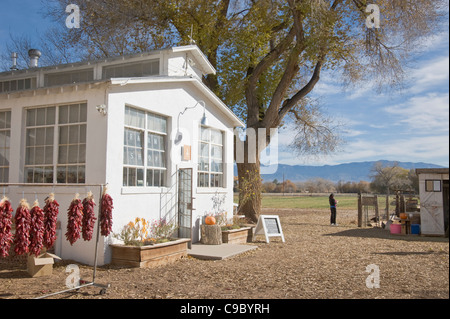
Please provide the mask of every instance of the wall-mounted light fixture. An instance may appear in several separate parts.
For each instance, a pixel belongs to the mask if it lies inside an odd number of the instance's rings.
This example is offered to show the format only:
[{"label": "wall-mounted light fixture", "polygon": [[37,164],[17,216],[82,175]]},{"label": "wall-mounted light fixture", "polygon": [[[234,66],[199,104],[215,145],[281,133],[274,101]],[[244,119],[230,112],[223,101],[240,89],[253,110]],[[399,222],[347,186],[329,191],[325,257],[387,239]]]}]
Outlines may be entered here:
[{"label": "wall-mounted light fixture", "polygon": [[192,109],[196,107],[198,106],[196,105],[202,104],[204,109],[203,115],[200,122],[203,125],[208,125],[208,120],[206,116],[206,105],[204,101],[198,101],[194,106],[190,107],[186,107],[183,111],[178,114],[177,125],[177,131],[176,135],[175,140],[174,139],[175,144],[179,144],[181,141],[183,137],[183,136],[179,129],[179,122],[180,116],[184,114],[188,109]]},{"label": "wall-mounted light fixture", "polygon": [[102,105],[98,105],[96,108],[98,112],[102,115],[106,115],[107,113],[107,106],[104,104],[100,104]]}]

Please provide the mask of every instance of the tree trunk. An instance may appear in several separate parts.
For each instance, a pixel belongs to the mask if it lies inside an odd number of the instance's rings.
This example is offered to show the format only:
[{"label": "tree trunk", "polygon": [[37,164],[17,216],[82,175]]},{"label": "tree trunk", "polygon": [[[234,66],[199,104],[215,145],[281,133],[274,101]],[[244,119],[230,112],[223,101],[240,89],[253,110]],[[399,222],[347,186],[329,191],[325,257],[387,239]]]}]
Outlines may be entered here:
[{"label": "tree trunk", "polygon": [[239,212],[245,215],[246,218],[255,223],[258,221],[258,217],[260,213],[261,209],[261,185],[260,170],[259,155],[257,155],[257,163],[237,163],[238,174],[239,178]]},{"label": "tree trunk", "polygon": [[201,225],[201,243],[207,245],[221,245],[222,243],[222,234],[221,227],[218,225]]}]

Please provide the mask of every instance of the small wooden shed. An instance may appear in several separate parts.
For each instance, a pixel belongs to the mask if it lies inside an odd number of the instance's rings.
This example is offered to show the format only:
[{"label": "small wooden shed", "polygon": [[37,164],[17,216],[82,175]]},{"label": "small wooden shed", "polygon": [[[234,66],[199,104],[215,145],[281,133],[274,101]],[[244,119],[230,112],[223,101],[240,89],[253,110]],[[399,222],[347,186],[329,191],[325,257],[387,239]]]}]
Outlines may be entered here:
[{"label": "small wooden shed", "polygon": [[448,235],[449,209],[449,168],[430,168],[428,169],[416,169],[416,173],[419,178],[420,207],[421,223],[421,235],[440,236]]}]

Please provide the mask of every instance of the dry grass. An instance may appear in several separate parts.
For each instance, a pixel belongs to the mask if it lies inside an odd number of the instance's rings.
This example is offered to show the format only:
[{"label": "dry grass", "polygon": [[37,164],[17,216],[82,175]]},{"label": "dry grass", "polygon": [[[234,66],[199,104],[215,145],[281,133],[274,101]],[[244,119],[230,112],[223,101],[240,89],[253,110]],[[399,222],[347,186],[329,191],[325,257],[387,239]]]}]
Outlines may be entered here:
[{"label": "dry grass", "polygon": [[[147,298],[208,299],[250,298],[263,299],[328,299],[332,298],[359,299],[393,298],[397,299],[420,298],[449,298],[449,239],[412,236],[395,236],[382,229],[356,228],[356,211],[338,211],[338,226],[329,226],[329,210],[294,209],[274,210],[265,209],[264,214],[278,214],[280,218],[287,243],[274,239],[267,245],[262,237],[257,237],[255,244],[260,248],[224,261],[204,261],[187,258],[170,265],[149,269],[130,269],[107,266],[98,268],[96,282],[112,284],[105,296],[98,295],[99,288],[92,287],[84,288],[79,291],[56,296],[53,298],[88,299],[98,298],[103,299],[116,298],[139,299]],[[28,278],[25,261],[17,257],[0,260],[0,298],[31,298],[65,289],[65,267],[70,261],[55,265],[52,277],[43,278]],[[380,270],[380,288],[366,288],[366,267],[370,264],[378,265]],[[92,277],[92,267],[81,266],[81,276],[88,280]]]}]

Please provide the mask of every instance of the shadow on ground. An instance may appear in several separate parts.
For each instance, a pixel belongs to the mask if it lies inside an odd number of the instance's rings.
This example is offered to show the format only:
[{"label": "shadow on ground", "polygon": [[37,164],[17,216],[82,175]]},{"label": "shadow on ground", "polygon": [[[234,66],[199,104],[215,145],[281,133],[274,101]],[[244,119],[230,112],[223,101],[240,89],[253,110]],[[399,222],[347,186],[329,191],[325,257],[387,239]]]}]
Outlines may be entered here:
[{"label": "shadow on ground", "polygon": [[352,237],[371,238],[375,238],[395,240],[411,241],[428,242],[448,242],[450,238],[438,237],[428,237],[416,235],[396,235],[392,234],[387,230],[380,228],[353,228],[345,230],[326,234],[322,236],[335,236]]}]

